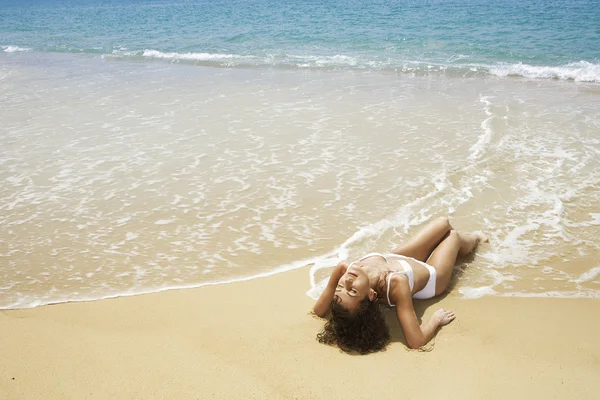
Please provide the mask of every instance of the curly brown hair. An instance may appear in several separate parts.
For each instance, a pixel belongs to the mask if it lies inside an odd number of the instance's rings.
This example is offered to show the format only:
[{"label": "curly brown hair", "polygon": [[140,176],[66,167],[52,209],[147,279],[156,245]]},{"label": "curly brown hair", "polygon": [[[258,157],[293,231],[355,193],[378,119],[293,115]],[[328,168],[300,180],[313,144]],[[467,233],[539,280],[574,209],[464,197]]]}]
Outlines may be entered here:
[{"label": "curly brown hair", "polygon": [[356,352],[363,354],[385,350],[390,340],[389,330],[378,304],[367,297],[360,301],[357,309],[353,312],[347,309],[342,306],[339,297],[336,296],[329,305],[329,317],[323,329],[317,336],[317,340],[321,343],[330,345],[337,344],[343,351],[349,353]]}]

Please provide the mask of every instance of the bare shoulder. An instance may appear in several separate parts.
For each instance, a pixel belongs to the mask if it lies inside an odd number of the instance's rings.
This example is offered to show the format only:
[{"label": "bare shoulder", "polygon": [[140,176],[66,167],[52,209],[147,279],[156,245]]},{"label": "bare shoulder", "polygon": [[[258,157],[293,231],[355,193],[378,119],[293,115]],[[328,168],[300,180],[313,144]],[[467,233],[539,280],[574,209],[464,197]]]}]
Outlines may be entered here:
[{"label": "bare shoulder", "polygon": [[409,280],[407,275],[403,273],[394,273],[390,278],[391,282],[390,283],[390,290],[394,290],[398,288],[404,288],[409,289]]},{"label": "bare shoulder", "polygon": [[390,277],[390,299],[392,303],[397,305],[403,301],[401,300],[408,298],[410,299],[412,295],[410,289],[409,281],[408,277],[404,274],[395,274]]}]

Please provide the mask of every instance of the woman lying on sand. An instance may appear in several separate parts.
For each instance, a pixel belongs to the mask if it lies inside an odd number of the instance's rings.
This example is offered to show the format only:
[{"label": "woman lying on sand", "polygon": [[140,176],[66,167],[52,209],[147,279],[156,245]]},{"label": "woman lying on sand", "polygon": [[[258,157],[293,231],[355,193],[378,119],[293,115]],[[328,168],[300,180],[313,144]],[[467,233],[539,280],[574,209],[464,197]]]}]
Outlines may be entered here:
[{"label": "woman lying on sand", "polygon": [[450,323],[455,318],[454,311],[439,309],[428,322],[420,325],[415,313],[412,299],[427,299],[443,294],[450,282],[452,271],[458,255],[463,256],[474,250],[478,243],[488,241],[482,234],[463,234],[454,230],[445,216],[430,223],[414,238],[407,243],[396,248],[389,254],[371,253],[352,263],[341,262],[334,268],[326,287],[314,306],[314,311],[320,318],[330,314],[323,331],[316,336],[321,343],[336,344],[343,350],[349,352],[355,351],[364,354],[385,349],[390,339],[389,331],[378,305],[383,304],[394,307],[408,346],[414,349],[422,347],[432,338],[437,328]]}]

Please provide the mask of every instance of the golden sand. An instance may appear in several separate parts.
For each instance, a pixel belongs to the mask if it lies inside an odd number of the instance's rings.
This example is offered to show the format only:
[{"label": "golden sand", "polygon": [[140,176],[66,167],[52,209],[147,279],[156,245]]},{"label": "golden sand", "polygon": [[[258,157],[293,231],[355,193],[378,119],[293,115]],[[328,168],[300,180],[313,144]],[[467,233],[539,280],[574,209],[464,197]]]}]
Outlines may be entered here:
[{"label": "golden sand", "polygon": [[259,398],[288,399],[352,398],[459,399],[592,399],[600,397],[600,301],[588,299],[532,299],[488,297],[475,300],[461,300],[454,294],[417,304],[417,313],[426,319],[440,307],[455,309],[458,319],[439,331],[429,352],[408,351],[392,313],[388,313],[393,340],[387,351],[365,356],[348,355],[335,348],[319,344],[314,337],[324,322],[309,313],[314,301],[303,294],[309,288],[306,269],[301,269],[262,279],[224,285],[81,303],[62,304],[25,310],[3,311],[0,315],[0,398],[5,399],[159,399]]}]

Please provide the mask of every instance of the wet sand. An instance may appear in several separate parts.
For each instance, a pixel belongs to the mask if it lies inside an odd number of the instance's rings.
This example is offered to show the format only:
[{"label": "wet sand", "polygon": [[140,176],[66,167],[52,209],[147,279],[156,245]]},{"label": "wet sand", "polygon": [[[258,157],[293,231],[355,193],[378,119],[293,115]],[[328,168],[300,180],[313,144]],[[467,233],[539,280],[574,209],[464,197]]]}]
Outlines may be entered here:
[{"label": "wet sand", "polygon": [[491,399],[591,399],[600,396],[600,318],[600,301],[592,299],[535,299],[488,297],[465,301],[456,294],[417,304],[418,313],[426,319],[440,307],[455,309],[458,320],[440,330],[428,352],[407,350],[393,314],[388,312],[393,341],[385,352],[364,356],[349,355],[317,342],[314,337],[324,322],[309,313],[314,301],[304,294],[309,287],[306,268],[265,278],[231,284],[80,303],[69,303],[0,313],[0,392],[3,399],[170,399],[251,398],[296,399],[357,397],[396,398]]}]

